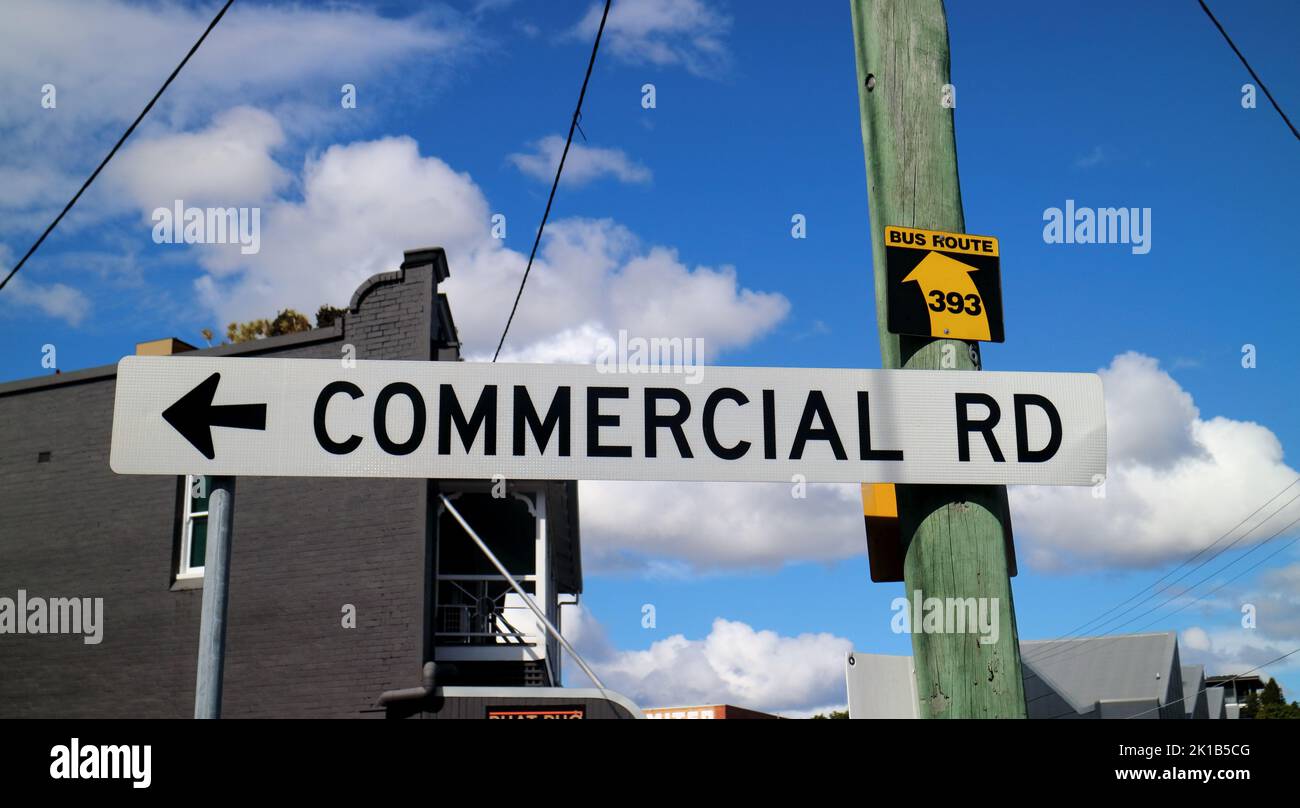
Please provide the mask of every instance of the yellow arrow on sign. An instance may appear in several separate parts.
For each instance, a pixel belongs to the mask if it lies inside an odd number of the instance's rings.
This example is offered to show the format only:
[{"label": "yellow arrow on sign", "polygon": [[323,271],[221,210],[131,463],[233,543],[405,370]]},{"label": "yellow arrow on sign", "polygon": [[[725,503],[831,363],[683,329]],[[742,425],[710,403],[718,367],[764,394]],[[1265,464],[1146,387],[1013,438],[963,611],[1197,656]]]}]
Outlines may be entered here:
[{"label": "yellow arrow on sign", "polygon": [[932,251],[903,279],[902,283],[917,282],[923,292],[929,315],[932,336],[990,341],[990,327],[983,299],[969,274],[979,269]]}]

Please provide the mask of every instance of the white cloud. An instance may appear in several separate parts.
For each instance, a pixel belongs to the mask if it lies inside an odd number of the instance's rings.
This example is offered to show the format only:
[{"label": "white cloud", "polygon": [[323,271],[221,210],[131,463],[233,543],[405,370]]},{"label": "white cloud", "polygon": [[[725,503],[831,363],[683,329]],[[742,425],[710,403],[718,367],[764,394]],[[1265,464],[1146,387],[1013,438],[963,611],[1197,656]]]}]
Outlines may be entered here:
[{"label": "white cloud", "polygon": [[[1204,663],[1209,674],[1228,674],[1243,673],[1258,668],[1254,673],[1265,679],[1300,670],[1300,655],[1294,655],[1275,663],[1271,661],[1294,650],[1300,642],[1300,562],[1293,562],[1275,569],[1265,569],[1249,586],[1226,592],[1214,599],[1201,601],[1199,605],[1206,618],[1224,620],[1216,627],[1191,626],[1181,633],[1180,646],[1184,663]],[[1222,579],[1249,568],[1253,557],[1249,556],[1240,563],[1226,569]],[[1247,612],[1254,618],[1249,628],[1243,625]],[[1268,550],[1262,550],[1255,555],[1262,557]]]},{"label": "white cloud", "polygon": [[782,483],[716,483],[583,481],[579,484],[582,513],[584,565],[593,570],[651,569],[656,559],[668,558],[684,562],[680,573],[741,568],[773,568],[797,561],[835,561],[866,553],[859,485],[807,485],[807,498],[794,499],[791,485]]},{"label": "white cloud", "polygon": [[1211,641],[1209,635],[1204,629],[1197,626],[1193,626],[1185,630],[1182,635],[1180,647],[1189,651],[1198,652],[1208,651],[1211,647]]},{"label": "white cloud", "polygon": [[1252,670],[1266,681],[1271,676],[1279,676],[1300,666],[1300,655],[1294,655],[1278,662],[1271,662],[1296,648],[1294,640],[1276,640],[1247,629],[1209,629],[1193,626],[1183,631],[1179,639],[1181,660],[1183,664],[1204,664],[1208,675],[1242,674]]},{"label": "white cloud", "polygon": [[[31,98],[31,103],[0,106],[0,126],[49,119],[60,121],[130,122],[211,21],[215,8],[174,2],[144,4],[111,0],[102,3],[79,0],[6,0],[0,34],[0,84],[9,98]],[[415,54],[442,61],[462,55],[471,45],[471,35],[465,24],[446,14],[428,12],[403,19],[387,18],[363,8],[235,5],[212,32],[164,98],[184,97],[186,110],[202,114],[227,106],[238,95],[250,102],[300,87],[322,75],[359,78]],[[45,82],[57,86],[60,100],[56,110],[41,109],[39,89]]]},{"label": "white cloud", "polygon": [[[84,179],[77,179],[52,164],[40,164],[27,166],[0,165],[0,210],[11,210],[30,203],[44,205],[64,204]],[[49,222],[41,222],[43,226]]]},{"label": "white cloud", "polygon": [[[11,277],[0,295],[7,296],[8,304],[4,307],[12,311],[20,307],[33,307],[48,317],[62,320],[75,327],[83,321],[91,309],[91,302],[85,294],[74,288],[61,283],[42,284],[31,282],[20,273]],[[0,244],[0,279],[6,278],[16,262],[13,253],[7,246]],[[0,296],[0,301],[7,299]]]},{"label": "white cloud", "polygon": [[1261,575],[1261,579],[1269,585],[1294,593],[1300,593],[1300,563],[1294,563],[1284,567],[1270,570]]},{"label": "white cloud", "polygon": [[[20,306],[33,306],[49,317],[62,320],[72,326],[77,326],[85,319],[91,308],[91,303],[88,297],[79,290],[62,283],[41,284],[30,282],[23,278],[20,273],[12,278],[6,286],[4,294],[8,296],[10,301]],[[7,266],[3,273],[8,274]]]},{"label": "white cloud", "polygon": [[1088,154],[1079,157],[1074,161],[1074,166],[1079,169],[1092,168],[1106,161],[1106,155],[1103,149],[1100,145],[1096,145]]},{"label": "white cloud", "polygon": [[[731,19],[702,0],[621,0],[613,4],[607,21],[602,48],[625,62],[658,66],[681,66],[696,75],[715,76],[729,67],[730,54],[724,40],[731,27]],[[589,42],[594,36],[600,23],[603,3],[591,7],[572,32],[573,36]]]},{"label": "white cloud", "polygon": [[[612,177],[623,183],[645,183],[650,181],[652,176],[648,168],[634,161],[621,149],[594,147],[575,142],[570,147],[562,177],[562,184],[568,186],[579,186],[606,176]],[[558,135],[549,135],[532,144],[532,151],[527,153],[513,153],[507,157],[523,174],[550,184],[554,181],[554,176],[564,149],[565,137]]]},{"label": "white cloud", "polygon": [[288,174],[272,159],[271,152],[285,141],[284,133],[276,119],[265,111],[249,107],[238,107],[219,114],[208,128],[197,132],[171,134],[138,141],[128,147],[110,164],[107,179],[144,212],[157,207],[171,207],[175,200],[182,200],[188,205],[242,206],[265,201],[288,180]]},{"label": "white cloud", "polygon": [[[1265,569],[1254,584],[1234,597],[1234,605],[1239,609],[1242,604],[1249,603],[1255,607],[1256,631],[1271,638],[1288,640],[1293,647],[1300,638],[1300,563],[1294,562],[1288,565],[1274,569]],[[1279,537],[1274,543],[1285,547],[1283,542],[1292,540]],[[1261,550],[1259,554],[1259,560],[1267,558],[1267,552],[1278,552]],[[1251,562],[1244,562],[1240,567],[1247,568]]]},{"label": "white cloud", "polygon": [[[1047,569],[1147,566],[1190,555],[1227,531],[1264,501],[1296,479],[1297,473],[1283,462],[1281,445],[1274,434],[1262,425],[1220,417],[1202,419],[1190,396],[1149,357],[1130,352],[1116,357],[1102,373],[1107,404],[1110,456],[1105,498],[1095,498],[1091,488],[1021,487],[1012,489],[1013,521],[1022,560]],[[664,560],[678,564],[666,568],[682,572],[769,567],[800,561],[840,560],[864,552],[865,542],[856,486],[810,486],[808,500],[792,500],[787,484],[582,482],[586,558],[594,569],[664,569]],[[1300,490],[1295,488],[1272,503],[1243,529],[1258,528],[1237,547],[1250,547],[1300,515],[1300,499],[1272,514]]]},{"label": "white cloud", "polygon": [[204,248],[201,262],[210,273],[199,281],[200,292],[223,321],[263,316],[286,306],[313,312],[321,304],[346,305],[357,286],[370,275],[393,269],[404,249],[431,244],[447,247],[455,273],[460,269],[455,257],[490,247],[487,202],[467,174],[458,173],[437,158],[421,158],[412,138],[399,137],[332,147],[306,163],[301,180],[302,201],[279,200],[263,206],[261,250],[257,255],[242,256],[237,245]]},{"label": "white cloud", "polygon": [[[210,21],[215,9],[211,4],[62,0],[8,0],[0,6],[0,113],[0,136],[9,155],[23,161],[22,177],[0,175],[0,232],[38,228],[73,194],[85,176],[154,93]],[[292,134],[348,125],[369,113],[364,102],[347,117],[337,112],[338,87],[345,82],[356,83],[372,94],[382,92],[383,82],[365,81],[380,76],[401,78],[400,65],[414,57],[422,60],[421,85],[448,72],[436,70],[475,51],[478,39],[469,22],[438,6],[404,18],[387,18],[365,8],[341,7],[234,5],[132,138],[191,128],[217,111],[241,104],[272,109]],[[77,217],[90,216],[96,205],[113,200],[94,187],[78,207]],[[42,108],[42,86],[56,86],[57,107]],[[318,102],[303,98],[304,87],[317,87],[322,94]]]},{"label": "white cloud", "polygon": [[1108,419],[1107,439],[1112,462],[1141,465],[1157,469],[1169,469],[1183,459],[1199,455],[1201,451],[1195,439],[1194,428],[1200,416],[1190,395],[1169,375],[1159,370],[1157,360],[1131,351],[1115,358],[1103,375]]},{"label": "white cloud", "polygon": [[[1202,419],[1190,396],[1149,357],[1131,353],[1120,355],[1103,371],[1110,437],[1109,477],[1103,499],[1094,498],[1092,488],[1016,487],[1011,492],[1017,549],[1023,563],[1051,570],[1147,566],[1191,555],[1227,531],[1269,497],[1295,480],[1298,474],[1283,462],[1281,446],[1274,434],[1261,425],[1219,417]],[[865,541],[857,486],[812,485],[805,501],[792,498],[787,484],[584,481],[581,485],[585,559],[592,569],[687,574],[704,571],[774,567],[793,562],[838,560],[863,554]],[[1271,515],[1300,491],[1293,487],[1244,527],[1259,527],[1236,547],[1250,547],[1300,516],[1300,499]],[[1280,625],[1283,604],[1261,599],[1261,612],[1271,606]]]},{"label": "white cloud", "polygon": [[514,4],[517,0],[476,0],[473,7],[473,12],[476,14],[490,13],[502,10]]},{"label": "white cloud", "polygon": [[[236,245],[203,247],[201,263],[209,273],[198,282],[201,295],[223,321],[256,317],[286,306],[312,312],[321,304],[345,305],[357,285],[372,274],[393,269],[404,249],[429,244],[446,247],[452,275],[446,285],[467,355],[473,358],[491,357],[527,259],[491,236],[488,201],[469,175],[457,172],[439,158],[421,156],[414,140],[402,137],[333,146],[306,164],[300,183],[302,200],[278,200],[263,205],[261,252],[245,257]],[[687,267],[671,248],[642,246],[630,231],[612,221],[569,219],[550,224],[507,344],[509,358],[539,361],[592,361],[601,339],[624,329],[639,336],[701,337],[708,357],[748,344],[769,332],[790,310],[784,296],[742,288],[733,267]]]},{"label": "white cloud", "polygon": [[[1126,352],[1101,371],[1105,390],[1110,453],[1104,499],[1095,497],[1091,488],[1043,487],[1012,488],[1011,497],[1018,549],[1037,565],[1054,568],[1148,566],[1187,556],[1221,536],[1267,499],[1296,479],[1298,473],[1283,462],[1282,446],[1276,436],[1263,425],[1221,417],[1202,419],[1190,396],[1151,357]],[[1238,545],[1244,548],[1268,536],[1300,514],[1299,502],[1292,504]],[[1252,527],[1291,497],[1288,493],[1274,502],[1246,527]]]},{"label": "white cloud", "polygon": [[[804,715],[829,705],[841,705],[846,701],[844,662],[853,645],[849,640],[827,633],[807,633],[791,637],[767,630],[757,630],[742,622],[716,618],[707,637],[693,641],[679,634],[655,642],[645,651],[627,651],[613,648],[599,623],[582,607],[568,607],[564,614],[564,632],[606,685],[644,707],[725,703],[762,711]],[[569,676],[571,682],[586,680],[572,665]]]},{"label": "white cloud", "polygon": [[[522,363],[571,363],[590,364],[596,361],[602,341],[611,339],[611,335],[598,323],[588,322],[527,344],[519,348],[503,348],[498,361]],[[482,358],[488,358],[485,353]]]}]

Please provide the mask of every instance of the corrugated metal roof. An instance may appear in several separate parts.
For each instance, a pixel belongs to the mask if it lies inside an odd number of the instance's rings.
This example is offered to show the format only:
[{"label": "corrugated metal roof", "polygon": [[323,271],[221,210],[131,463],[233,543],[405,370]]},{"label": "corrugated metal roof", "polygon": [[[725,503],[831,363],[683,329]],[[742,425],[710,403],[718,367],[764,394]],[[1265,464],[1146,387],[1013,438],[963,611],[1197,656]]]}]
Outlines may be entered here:
[{"label": "corrugated metal roof", "polygon": [[1155,699],[1161,704],[1165,704],[1176,659],[1176,634],[1169,632],[1043,641],[1026,641],[1021,643],[1022,665],[1045,682],[1080,713],[1092,710],[1098,701]]}]

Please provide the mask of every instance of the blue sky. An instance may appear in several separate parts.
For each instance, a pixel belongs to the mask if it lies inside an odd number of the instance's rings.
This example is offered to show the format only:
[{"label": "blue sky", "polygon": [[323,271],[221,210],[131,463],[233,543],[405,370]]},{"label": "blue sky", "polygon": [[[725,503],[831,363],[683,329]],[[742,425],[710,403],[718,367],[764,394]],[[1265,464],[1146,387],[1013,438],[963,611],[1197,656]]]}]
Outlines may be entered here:
[{"label": "blue sky", "polygon": [[[1227,529],[1294,477],[1296,357],[1289,313],[1297,294],[1294,189],[1300,185],[1298,145],[1260,91],[1254,110],[1240,104],[1247,73],[1193,0],[1094,3],[1081,10],[1026,2],[948,4],[958,152],[967,230],[1001,239],[1007,343],[984,349],[990,370],[1094,371],[1105,368],[1112,407],[1112,477],[1101,505],[1085,491],[1013,492],[1021,572],[1014,584],[1021,637],[1055,638],[1133,593]],[[96,186],[0,297],[0,379],[41,375],[42,345],[55,344],[63,370],[113,363],[141,340],[171,335],[201,343],[198,330],[292,306],[341,305],[360,279],[396,264],[401,249],[444,242],[451,257],[453,311],[472,352],[494,346],[550,185],[520,168],[545,137],[564,134],[590,50],[589,3],[503,1],[301,7],[240,1]],[[848,4],[617,0],[581,118],[588,151],[568,166],[587,180],[563,184],[510,349],[565,344],[564,327],[655,327],[628,315],[616,295],[564,287],[597,277],[610,285],[638,259],[678,280],[660,302],[698,293],[701,279],[734,267],[734,287],[717,302],[717,321],[658,324],[707,337],[711,361],[740,365],[870,367],[880,365],[870,279],[869,220]],[[855,497],[823,491],[791,505],[786,487],[750,488],[732,500],[786,533],[754,541],[755,525],[688,527],[692,494],[675,487],[594,491],[587,539],[586,646],[612,667],[678,633],[689,645],[672,653],[727,654],[717,618],[776,634],[751,641],[787,655],[800,634],[827,659],[847,644],[861,651],[909,653],[909,637],[890,632],[890,603],[902,586],[870,584]],[[108,3],[92,9],[57,3],[0,10],[19,60],[1,81],[0,264],[7,269],[90,171],[206,23],[214,5]],[[1153,627],[1182,631],[1183,653],[1216,672],[1242,670],[1300,645],[1297,554],[1290,550],[1208,599]],[[264,205],[264,261],[243,263],[218,249],[153,244],[147,211],[175,187],[228,204]],[[1211,6],[1289,113],[1300,114],[1300,75],[1292,40],[1300,20],[1296,4],[1248,0]],[[1045,244],[1042,215],[1070,199],[1080,206],[1151,208],[1151,252],[1135,256],[1127,246]],[[775,682],[752,706],[798,711],[838,704],[829,672],[816,682]],[[343,222],[329,219],[321,175],[392,180],[385,197],[366,197]],[[661,536],[639,535],[617,497],[673,498],[678,518]],[[282,276],[291,257],[316,260],[330,228],[344,227],[363,243],[342,263]],[[205,170],[183,144],[240,146]],[[505,244],[487,243],[485,213],[506,214]],[[370,222],[390,195],[411,220]],[[1300,668],[1274,669],[1292,697],[1300,696]],[[1240,604],[1259,605],[1258,628],[1240,629]],[[58,108],[41,109],[39,87],[58,86]],[[340,108],[341,84],[357,85],[357,109]],[[1200,591],[1270,553],[1288,533]],[[807,239],[790,237],[794,213],[807,216]],[[1258,367],[1242,368],[1242,345],[1256,346]],[[656,628],[642,628],[642,604],[656,605]],[[643,84],[655,84],[656,108],[641,107]]]}]

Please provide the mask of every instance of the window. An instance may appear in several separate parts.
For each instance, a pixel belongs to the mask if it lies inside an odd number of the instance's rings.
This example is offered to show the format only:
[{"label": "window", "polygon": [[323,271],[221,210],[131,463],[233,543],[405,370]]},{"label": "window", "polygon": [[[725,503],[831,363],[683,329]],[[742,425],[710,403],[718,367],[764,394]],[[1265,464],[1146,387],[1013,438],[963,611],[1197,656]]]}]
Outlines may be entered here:
[{"label": "window", "polygon": [[185,486],[180,555],[177,578],[197,578],[203,576],[206,548],[206,541],[208,522],[208,501],[210,478],[204,476],[188,475],[185,480]]},{"label": "window", "polygon": [[[438,660],[471,662],[492,661],[522,663],[522,684],[543,683],[558,684],[561,680],[559,645],[528,606],[512,589],[448,510],[439,506],[434,576],[433,623],[435,653]],[[554,590],[546,517],[546,488],[538,486],[514,486],[507,498],[496,498],[485,486],[461,483],[453,494],[448,483],[442,487],[455,507],[554,626],[559,624],[559,608]]]}]

